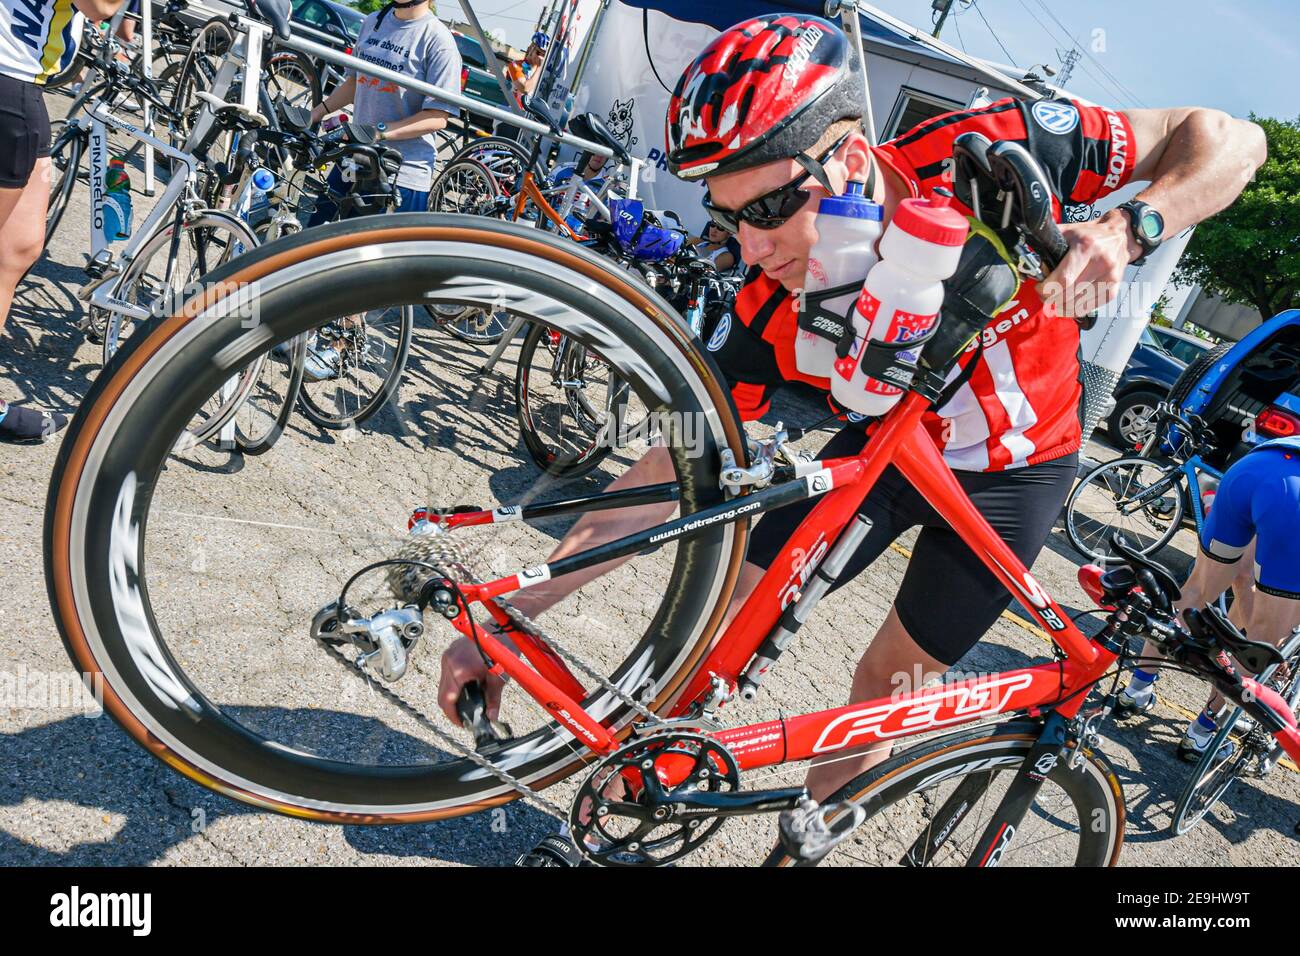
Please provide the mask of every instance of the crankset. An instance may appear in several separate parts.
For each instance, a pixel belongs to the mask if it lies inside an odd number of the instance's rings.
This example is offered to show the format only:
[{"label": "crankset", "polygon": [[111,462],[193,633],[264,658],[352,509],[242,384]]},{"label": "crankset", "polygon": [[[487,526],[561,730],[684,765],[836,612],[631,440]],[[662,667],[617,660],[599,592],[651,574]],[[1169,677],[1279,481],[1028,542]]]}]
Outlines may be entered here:
[{"label": "crankset", "polygon": [[695,850],[715,834],[729,816],[793,810],[808,797],[804,787],[745,792],[739,789],[739,767],[733,755],[719,742],[702,734],[677,732],[658,734],[631,742],[598,762],[578,791],[570,810],[569,825],[574,843],[589,860],[599,865],[625,867],[670,865]]}]

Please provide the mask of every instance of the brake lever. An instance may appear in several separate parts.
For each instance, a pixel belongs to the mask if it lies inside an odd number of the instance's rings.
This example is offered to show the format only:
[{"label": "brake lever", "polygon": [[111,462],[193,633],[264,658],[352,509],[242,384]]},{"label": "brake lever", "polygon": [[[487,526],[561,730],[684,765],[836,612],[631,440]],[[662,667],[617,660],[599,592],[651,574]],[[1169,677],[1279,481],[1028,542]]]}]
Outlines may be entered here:
[{"label": "brake lever", "polygon": [[1052,196],[1046,175],[1034,157],[1021,144],[1010,141],[1000,141],[989,148],[986,155],[995,180],[1001,189],[1013,196],[1018,205],[1020,214],[1017,229],[1025,235],[1034,251],[1041,257],[1048,273],[1057,267],[1069,251],[1069,247],[1053,216]]}]

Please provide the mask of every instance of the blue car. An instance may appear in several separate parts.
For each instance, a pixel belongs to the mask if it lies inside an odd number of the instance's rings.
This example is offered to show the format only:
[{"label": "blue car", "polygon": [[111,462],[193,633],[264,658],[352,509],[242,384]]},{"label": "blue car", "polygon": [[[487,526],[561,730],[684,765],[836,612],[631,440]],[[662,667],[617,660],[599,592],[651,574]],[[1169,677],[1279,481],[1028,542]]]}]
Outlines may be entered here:
[{"label": "blue car", "polygon": [[1219,346],[1190,367],[1170,398],[1186,413],[1198,414],[1217,436],[1217,452],[1207,460],[1222,470],[1255,445],[1270,438],[1300,435],[1300,309],[1287,310],[1264,323],[1236,343]]},{"label": "blue car", "polygon": [[1107,432],[1112,443],[1126,451],[1141,447],[1151,436],[1154,426],[1154,414],[1158,405],[1170,397],[1171,390],[1186,368],[1210,348],[1210,343],[1190,335],[1167,328],[1151,326],[1145,329],[1113,393],[1115,404],[1107,419]]}]

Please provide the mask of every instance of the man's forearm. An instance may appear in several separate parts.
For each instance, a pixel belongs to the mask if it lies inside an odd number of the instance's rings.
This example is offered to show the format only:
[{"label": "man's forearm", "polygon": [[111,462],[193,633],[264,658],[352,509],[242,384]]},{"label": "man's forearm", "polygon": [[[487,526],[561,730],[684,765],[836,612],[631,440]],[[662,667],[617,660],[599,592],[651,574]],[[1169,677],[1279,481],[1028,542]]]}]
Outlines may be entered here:
[{"label": "man's forearm", "polygon": [[1143,123],[1143,113],[1159,114],[1164,111],[1134,111],[1129,114],[1141,150],[1143,139],[1154,140],[1144,160],[1134,174],[1135,179],[1150,179],[1150,185],[1136,197],[1159,210],[1164,219],[1167,237],[1200,222],[1227,207],[1239,196],[1268,154],[1263,130],[1254,123],[1234,118],[1218,110],[1191,108],[1167,113],[1163,124]]},{"label": "man's forearm", "polygon": [[385,125],[384,140],[404,140],[415,139],[430,134],[447,126],[449,114],[444,111],[435,109],[428,109]]},{"label": "man's forearm", "polygon": [[319,122],[323,117],[333,113],[352,103],[355,99],[356,79],[353,77],[342,82],[327,96],[323,102],[315,107],[312,112],[312,122]]},{"label": "man's forearm", "polygon": [[[548,562],[573,554],[642,530],[669,519],[678,508],[675,502],[665,502],[588,513],[578,520],[548,557]],[[510,596],[510,602],[531,617],[557,603],[590,581],[611,571],[630,559],[623,557],[564,575]],[[676,480],[671,459],[667,447],[653,446],[622,475],[606,487],[605,492]]]}]

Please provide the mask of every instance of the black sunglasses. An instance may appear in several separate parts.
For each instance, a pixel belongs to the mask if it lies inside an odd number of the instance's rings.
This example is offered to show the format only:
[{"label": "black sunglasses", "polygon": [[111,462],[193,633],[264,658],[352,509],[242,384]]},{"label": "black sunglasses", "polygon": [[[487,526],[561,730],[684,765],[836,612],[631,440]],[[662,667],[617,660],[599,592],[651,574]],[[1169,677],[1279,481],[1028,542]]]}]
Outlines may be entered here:
[{"label": "black sunglasses", "polygon": [[824,165],[852,134],[850,129],[819,158],[815,160],[803,153],[793,158],[806,170],[793,180],[747,203],[738,210],[724,209],[713,204],[709,193],[703,198],[703,206],[717,225],[732,233],[738,232],[739,222],[746,222],[758,229],[769,230],[778,228],[801,210],[812,194],[803,185],[812,178],[830,194],[835,194],[825,170]]}]

